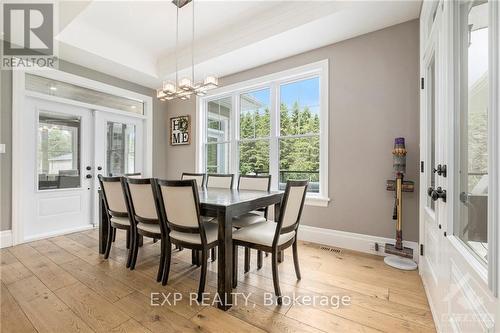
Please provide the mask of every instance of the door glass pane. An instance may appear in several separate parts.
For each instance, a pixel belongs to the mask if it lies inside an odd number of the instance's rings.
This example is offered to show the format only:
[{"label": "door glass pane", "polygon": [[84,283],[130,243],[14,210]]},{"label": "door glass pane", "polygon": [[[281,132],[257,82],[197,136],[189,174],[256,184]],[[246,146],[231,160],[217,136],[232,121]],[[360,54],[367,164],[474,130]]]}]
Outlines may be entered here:
[{"label": "door glass pane", "polygon": [[227,143],[220,144],[214,143],[206,144],[206,169],[207,173],[229,173],[229,144]]},{"label": "door glass pane", "polygon": [[475,1],[461,4],[462,21],[461,26],[462,35],[461,52],[462,56],[460,92],[461,107],[460,112],[459,142],[457,152],[459,157],[458,194],[459,199],[458,204],[457,234],[472,250],[478,257],[486,262],[488,249],[487,237],[488,183],[488,104],[489,100],[488,91],[488,28],[489,14],[488,2],[482,1]]},{"label": "door glass pane", "polygon": [[136,129],[134,125],[126,124],[115,122],[107,122],[107,138],[106,161],[106,174],[109,176],[120,176],[129,173],[135,173]]},{"label": "door glass pane", "polygon": [[279,139],[279,189],[284,191],[287,180],[309,180],[308,192],[319,193],[319,143],[320,145],[319,136],[314,136],[310,137]]},{"label": "door glass pane", "polygon": [[[435,58],[433,58],[428,68],[428,98],[428,113],[429,119],[428,124],[429,132],[429,154],[430,152],[428,167],[427,165],[428,177],[428,186],[434,189],[436,188],[436,174],[432,171],[436,165],[436,148],[436,139],[435,141],[436,133],[436,129],[435,125],[436,117],[436,89],[437,89],[435,77],[436,72],[435,69]],[[433,211],[435,208],[435,203],[428,195],[427,200],[427,204]]]},{"label": "door glass pane", "polygon": [[269,140],[254,140],[250,141],[244,141],[239,143],[239,159],[240,163],[239,170],[241,175],[251,175],[260,174],[260,175],[269,173]]},{"label": "door glass pane", "polygon": [[59,114],[47,113],[39,113],[37,158],[38,189],[42,190],[68,188],[77,188],[81,187],[80,170],[80,133],[81,119],[78,117]]},{"label": "door glass pane", "polygon": [[280,88],[280,130],[281,136],[305,134],[315,133],[319,133],[320,129],[319,123],[320,121],[320,102],[319,77],[316,77],[308,79],[294,82],[282,85]]},{"label": "door glass pane", "polygon": [[268,137],[270,133],[270,114],[269,110],[270,98],[270,89],[265,89],[243,94],[240,95],[240,139],[248,139]]}]

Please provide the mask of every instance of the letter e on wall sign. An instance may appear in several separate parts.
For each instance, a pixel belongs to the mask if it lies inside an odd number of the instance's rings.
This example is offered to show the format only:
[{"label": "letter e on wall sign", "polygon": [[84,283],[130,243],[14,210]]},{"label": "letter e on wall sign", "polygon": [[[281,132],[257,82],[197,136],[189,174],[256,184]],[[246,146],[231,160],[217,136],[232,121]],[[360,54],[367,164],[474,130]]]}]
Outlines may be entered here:
[{"label": "letter e on wall sign", "polygon": [[170,118],[170,145],[186,145],[190,144],[191,135],[191,126],[190,115],[182,116],[174,117]]}]

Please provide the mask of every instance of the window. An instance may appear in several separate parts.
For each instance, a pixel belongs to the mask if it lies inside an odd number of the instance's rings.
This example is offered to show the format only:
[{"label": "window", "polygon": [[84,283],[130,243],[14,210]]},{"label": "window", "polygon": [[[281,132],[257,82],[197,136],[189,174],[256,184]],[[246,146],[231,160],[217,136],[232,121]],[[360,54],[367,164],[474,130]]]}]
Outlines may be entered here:
[{"label": "window", "polygon": [[308,179],[310,183],[307,203],[326,206],[328,199],[327,163],[328,127],[327,83],[328,61],[323,61],[314,64],[253,80],[218,89],[199,100],[200,118],[204,120],[198,124],[198,167],[199,171],[213,173],[256,174],[270,174],[272,178],[272,189],[284,190],[287,180]]},{"label": "window", "polygon": [[109,176],[120,176],[129,173],[135,173],[135,149],[136,133],[135,126],[117,122],[107,121],[107,136],[106,159],[106,174]]},{"label": "window", "polygon": [[461,78],[459,91],[460,101],[458,136],[456,151],[458,158],[458,175],[456,179],[457,187],[456,197],[458,198],[456,212],[458,217],[455,221],[456,236],[460,238],[480,260],[487,264],[488,256],[488,204],[489,182],[488,129],[489,125],[488,112],[489,99],[488,60],[489,47],[488,38],[489,4],[485,1],[469,1],[460,3],[460,48],[461,62],[459,77]]}]

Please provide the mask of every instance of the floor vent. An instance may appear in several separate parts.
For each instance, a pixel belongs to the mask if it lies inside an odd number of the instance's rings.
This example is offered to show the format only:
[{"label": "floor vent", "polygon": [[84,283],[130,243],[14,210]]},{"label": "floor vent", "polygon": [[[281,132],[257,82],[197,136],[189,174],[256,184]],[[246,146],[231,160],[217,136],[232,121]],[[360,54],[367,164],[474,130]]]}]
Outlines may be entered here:
[{"label": "floor vent", "polygon": [[331,252],[337,254],[342,254],[342,249],[333,247],[321,246],[320,248],[321,250]]}]

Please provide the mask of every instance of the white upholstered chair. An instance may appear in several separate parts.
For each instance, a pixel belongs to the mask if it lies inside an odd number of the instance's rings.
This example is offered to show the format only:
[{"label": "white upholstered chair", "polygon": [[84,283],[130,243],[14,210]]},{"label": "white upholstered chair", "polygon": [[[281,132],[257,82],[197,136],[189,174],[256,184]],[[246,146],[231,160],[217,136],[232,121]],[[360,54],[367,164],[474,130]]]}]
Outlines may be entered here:
[{"label": "white upholstered chair", "polygon": [[201,252],[201,273],[198,292],[198,298],[200,301],[204,291],[207,272],[208,251],[217,246],[218,240],[218,226],[214,223],[207,223],[203,222],[200,216],[200,208],[198,190],[195,180],[182,180],[178,181],[158,180],[153,180],[157,199],[156,201],[162,224],[165,225],[168,234],[167,239],[167,250],[165,258],[163,279],[162,284],[167,284],[170,269],[171,243],[186,248]]},{"label": "white upholstered chair", "polygon": [[132,226],[132,259],[130,265],[130,269],[134,269],[136,264],[139,245],[139,236],[161,239],[161,253],[159,267],[157,277],[158,282],[162,280],[163,271],[167,243],[166,239],[167,235],[166,231],[158,218],[156,203],[156,197],[153,191],[154,189],[151,178],[142,179],[123,177],[122,182],[127,202],[127,206]]},{"label": "white upholstered chair", "polygon": [[221,188],[232,189],[233,187],[234,175],[232,174],[208,174],[207,177],[207,182],[206,186],[209,188]]},{"label": "white upholstered chair", "polygon": [[[238,190],[270,191],[271,175],[240,175],[238,182]],[[253,224],[266,221],[268,216],[268,207],[263,207],[257,211],[250,212],[233,218],[233,225],[236,229],[247,227]],[[245,247],[245,254],[244,271],[246,274],[250,269],[250,249]],[[257,255],[257,267],[259,270],[262,266],[262,251],[258,250]]]},{"label": "white upholstered chair", "polygon": [[102,193],[102,196],[105,209],[108,214],[107,219],[109,221],[106,247],[104,255],[104,259],[108,259],[113,241],[116,233],[116,229],[126,230],[126,246],[129,251],[126,267],[129,267],[132,258],[131,237],[132,231],[125,198],[121,182],[121,177],[104,177],[100,174],[98,177]]},{"label": "white upholstered chair", "polygon": [[198,187],[202,187],[205,186],[205,182],[206,174],[204,173],[182,173],[181,180],[188,180],[192,179],[196,180],[196,182]]},{"label": "white upholstered chair", "polygon": [[237,287],[238,267],[237,269],[238,246],[243,246],[271,253],[272,261],[272,271],[274,287],[277,298],[278,304],[282,303],[278,272],[278,253],[291,246],[293,247],[293,253],[295,270],[297,279],[301,280],[297,249],[297,232],[302,212],[308,184],[308,181],[288,181],[285,189],[277,224],[271,221],[256,223],[247,227],[239,229],[233,233],[233,287]]}]

